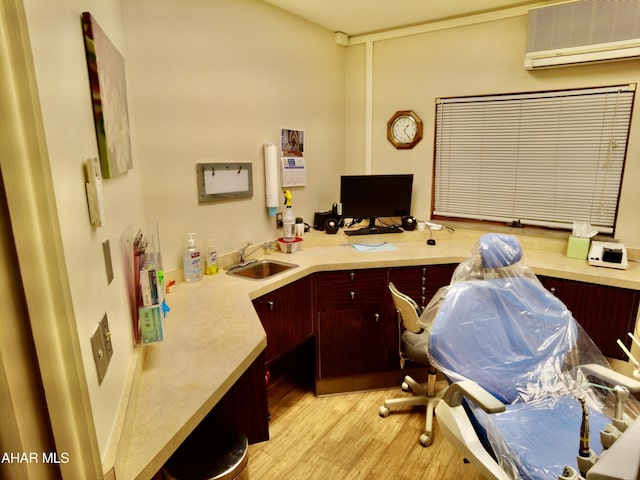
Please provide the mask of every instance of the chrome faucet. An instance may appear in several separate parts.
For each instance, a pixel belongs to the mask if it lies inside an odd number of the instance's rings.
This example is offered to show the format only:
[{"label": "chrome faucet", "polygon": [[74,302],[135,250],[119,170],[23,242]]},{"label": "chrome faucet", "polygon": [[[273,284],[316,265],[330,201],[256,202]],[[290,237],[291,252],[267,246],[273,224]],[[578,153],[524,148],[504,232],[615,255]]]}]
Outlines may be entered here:
[{"label": "chrome faucet", "polygon": [[273,248],[274,241],[267,241],[262,244],[253,246],[257,248],[247,252],[247,250],[251,245],[250,241],[243,247],[238,250],[239,261],[238,266],[243,266],[247,264],[246,257],[247,257],[256,251],[261,247],[264,249],[265,253],[269,250]]},{"label": "chrome faucet", "polygon": [[243,265],[245,263],[246,251],[249,246],[251,246],[251,244],[250,242],[246,242],[248,243],[243,247],[238,250],[239,262],[240,265]]}]

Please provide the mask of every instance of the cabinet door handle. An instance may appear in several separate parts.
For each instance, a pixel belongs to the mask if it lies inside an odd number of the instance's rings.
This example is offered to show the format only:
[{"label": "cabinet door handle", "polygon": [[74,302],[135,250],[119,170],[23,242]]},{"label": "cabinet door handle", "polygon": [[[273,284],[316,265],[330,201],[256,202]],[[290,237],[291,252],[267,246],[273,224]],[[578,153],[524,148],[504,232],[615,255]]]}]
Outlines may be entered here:
[{"label": "cabinet door handle", "polygon": [[349,277],[350,275],[350,280],[352,280],[353,281],[355,276],[355,272],[350,272]]},{"label": "cabinet door handle", "polygon": [[267,303],[268,311],[273,311],[274,306],[274,302],[272,301],[268,301]]},{"label": "cabinet door handle", "polygon": [[427,285],[426,284],[426,277],[422,277],[421,280],[422,287],[423,286]]},{"label": "cabinet door handle", "polygon": [[549,289],[551,293],[555,295],[556,291],[556,288],[554,287],[552,287]]},{"label": "cabinet door handle", "polygon": [[355,298],[355,293],[356,292],[352,291],[351,290],[350,295],[351,300],[354,300]]},{"label": "cabinet door handle", "polygon": [[374,318],[375,316],[375,321],[378,322],[379,322],[380,315],[379,313],[375,313]]}]

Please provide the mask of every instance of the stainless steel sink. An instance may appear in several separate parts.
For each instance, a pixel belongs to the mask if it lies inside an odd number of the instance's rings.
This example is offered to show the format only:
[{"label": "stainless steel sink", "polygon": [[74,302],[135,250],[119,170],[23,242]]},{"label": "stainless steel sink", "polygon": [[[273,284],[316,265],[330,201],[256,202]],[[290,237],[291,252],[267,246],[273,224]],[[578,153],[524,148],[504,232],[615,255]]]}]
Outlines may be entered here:
[{"label": "stainless steel sink", "polygon": [[298,266],[294,264],[273,260],[264,259],[266,260],[255,260],[246,264],[233,266],[226,271],[228,275],[244,277],[245,278],[257,280],[268,278]]}]

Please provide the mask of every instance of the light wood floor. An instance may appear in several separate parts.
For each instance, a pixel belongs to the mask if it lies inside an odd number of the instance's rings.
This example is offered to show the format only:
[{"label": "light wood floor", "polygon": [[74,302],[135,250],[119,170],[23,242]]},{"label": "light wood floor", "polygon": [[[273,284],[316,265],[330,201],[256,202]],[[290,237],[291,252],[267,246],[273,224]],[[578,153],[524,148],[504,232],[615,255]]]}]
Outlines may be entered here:
[{"label": "light wood floor", "polygon": [[424,427],[424,409],[419,408],[401,411],[393,411],[389,417],[382,419],[377,412],[385,399],[407,394],[398,389],[316,398],[311,385],[297,376],[282,372],[272,376],[269,392],[271,418],[270,427],[270,441],[249,446],[249,476],[251,480],[293,479],[308,480],[318,479],[415,480],[478,480],[482,479],[473,466],[463,463],[463,459],[440,433],[436,421],[433,445],[424,449],[417,440]]}]

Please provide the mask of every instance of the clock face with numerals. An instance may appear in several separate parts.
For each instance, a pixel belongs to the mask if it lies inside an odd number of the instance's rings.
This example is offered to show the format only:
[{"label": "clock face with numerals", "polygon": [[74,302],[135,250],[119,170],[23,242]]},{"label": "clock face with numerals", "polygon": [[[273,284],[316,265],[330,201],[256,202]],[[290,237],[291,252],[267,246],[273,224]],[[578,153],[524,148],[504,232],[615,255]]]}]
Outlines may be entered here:
[{"label": "clock face with numerals", "polygon": [[397,111],[387,124],[387,136],[389,141],[398,149],[409,149],[414,147],[422,138],[423,125],[421,119],[412,111],[409,110],[405,111]]}]

